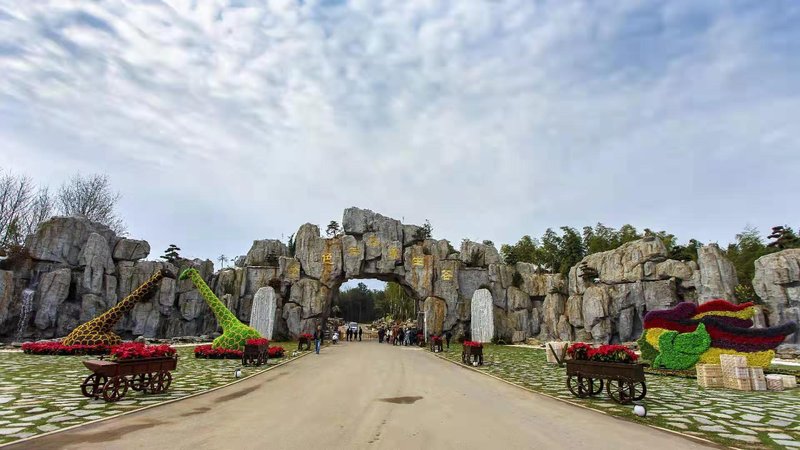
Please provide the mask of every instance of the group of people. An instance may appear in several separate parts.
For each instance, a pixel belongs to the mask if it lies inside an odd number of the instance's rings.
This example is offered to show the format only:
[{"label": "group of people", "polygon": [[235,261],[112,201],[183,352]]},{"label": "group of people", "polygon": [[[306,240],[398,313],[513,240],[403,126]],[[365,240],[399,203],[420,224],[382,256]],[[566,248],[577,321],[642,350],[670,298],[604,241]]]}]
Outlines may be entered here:
[{"label": "group of people", "polygon": [[[385,342],[392,345],[409,346],[420,345],[424,340],[424,336],[421,330],[411,327],[405,327],[396,326],[392,327],[381,327],[378,331],[378,340],[380,344]],[[442,336],[444,337],[448,348],[452,335],[449,331]]]},{"label": "group of people", "polygon": [[362,341],[363,329],[359,326],[357,330],[347,327],[346,334],[346,340],[349,341],[355,341],[357,337],[357,341]]}]

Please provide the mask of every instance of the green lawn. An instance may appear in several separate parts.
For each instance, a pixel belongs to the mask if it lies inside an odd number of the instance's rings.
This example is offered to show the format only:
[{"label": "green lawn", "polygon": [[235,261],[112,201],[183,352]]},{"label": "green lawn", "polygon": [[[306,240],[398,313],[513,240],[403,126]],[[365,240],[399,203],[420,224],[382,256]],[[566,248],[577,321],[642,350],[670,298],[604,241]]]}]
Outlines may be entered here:
[{"label": "green lawn", "polygon": [[[661,427],[708,439],[721,444],[743,448],[775,448],[800,447],[800,388],[779,392],[744,392],[725,389],[706,389],[698,387],[695,379],[648,374],[646,380],[648,392],[643,402],[648,412],[646,419],[634,416],[631,405],[619,405],[606,397],[605,391],[599,396],[589,399],[578,399],[567,390],[565,369],[545,362],[545,350],[510,346],[484,345],[484,365],[479,370],[535,391],[573,402],[632,421]],[[461,361],[461,345],[454,344],[449,351],[441,354],[446,359]]]},{"label": "green lawn", "polygon": [[[93,400],[82,396],[80,386],[84,378],[91,373],[80,361],[95,358],[90,356],[53,356],[27,355],[20,352],[0,352],[0,444],[114,415],[190,395],[235,382],[234,371],[241,366],[241,360],[218,360],[196,359],[193,355],[193,346],[178,348],[179,359],[177,369],[172,373],[173,379],[170,389],[162,394],[145,394],[129,390],[123,399],[115,403],[106,403],[102,400]],[[296,342],[273,342],[270,346],[282,346],[287,350],[286,357],[268,362],[270,366],[292,359],[291,353],[298,347]],[[262,372],[267,366],[242,368],[243,377]]]}]

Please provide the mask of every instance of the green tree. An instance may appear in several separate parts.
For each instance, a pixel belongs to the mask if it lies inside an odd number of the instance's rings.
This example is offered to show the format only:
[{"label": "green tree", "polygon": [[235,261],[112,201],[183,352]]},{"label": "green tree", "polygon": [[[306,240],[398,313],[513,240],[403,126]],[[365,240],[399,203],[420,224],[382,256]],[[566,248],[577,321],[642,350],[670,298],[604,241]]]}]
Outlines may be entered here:
[{"label": "green tree", "polygon": [[170,263],[174,263],[180,259],[179,251],[182,250],[174,244],[170,244],[168,248],[165,252],[160,258],[165,260]]},{"label": "green tree", "polygon": [[326,229],[326,233],[328,237],[334,237],[341,233],[341,228],[338,222],[334,221],[331,221],[328,225]]},{"label": "green tree", "polygon": [[533,238],[529,235],[525,235],[514,245],[505,244],[501,246],[501,254],[505,263],[511,265],[521,262],[536,264],[540,264],[541,255],[540,244],[538,240]]},{"label": "green tree", "polygon": [[777,226],[772,228],[772,232],[769,236],[769,238],[774,240],[767,245],[780,250],[800,247],[800,237],[797,236],[790,226]]},{"label": "green tree", "polygon": [[295,256],[296,248],[295,235],[294,233],[290,235],[289,234],[287,246],[288,248],[289,256],[293,257]]},{"label": "green tree", "polygon": [[571,267],[575,265],[582,260],[585,255],[585,250],[582,238],[575,228],[567,227],[561,227],[563,234],[560,239],[561,245],[560,257],[558,271],[564,275],[567,275]]}]

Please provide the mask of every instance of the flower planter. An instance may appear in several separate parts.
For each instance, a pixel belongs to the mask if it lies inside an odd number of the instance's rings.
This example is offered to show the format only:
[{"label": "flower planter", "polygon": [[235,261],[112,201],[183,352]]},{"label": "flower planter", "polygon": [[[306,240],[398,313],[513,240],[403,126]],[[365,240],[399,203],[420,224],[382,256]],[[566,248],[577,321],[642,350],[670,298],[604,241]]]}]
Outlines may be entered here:
[{"label": "flower planter", "polygon": [[468,346],[464,345],[462,352],[462,363],[470,365],[483,365],[483,347]]},{"label": "flower planter", "polygon": [[172,381],[171,371],[177,368],[177,356],[173,357],[153,357],[118,361],[108,360],[87,360],[82,363],[93,373],[86,378],[81,385],[81,391],[84,396],[97,399],[101,397],[107,402],[115,402],[124,397],[129,387],[135,391],[143,391],[147,393],[162,393],[168,389]]},{"label": "flower planter", "polygon": [[442,340],[440,339],[438,340],[431,340],[430,345],[430,351],[435,353],[442,352],[443,350]]},{"label": "flower planter", "polygon": [[268,360],[269,344],[246,344],[242,356],[242,366],[259,366],[263,364],[267,364]]},{"label": "flower planter", "polygon": [[605,385],[608,397],[621,404],[625,404],[643,399],[646,394],[646,388],[644,370],[644,365],[633,363],[624,363],[602,362],[583,360],[566,360],[567,374],[567,386],[571,393],[577,397],[584,398],[599,394]]}]

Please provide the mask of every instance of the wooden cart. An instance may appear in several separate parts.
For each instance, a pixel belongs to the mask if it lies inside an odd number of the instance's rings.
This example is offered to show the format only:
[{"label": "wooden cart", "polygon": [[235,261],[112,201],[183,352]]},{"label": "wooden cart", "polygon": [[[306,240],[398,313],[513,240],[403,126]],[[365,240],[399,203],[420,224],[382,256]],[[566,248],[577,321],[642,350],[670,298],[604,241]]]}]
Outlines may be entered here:
[{"label": "wooden cart", "polygon": [[259,366],[268,362],[268,356],[269,344],[260,344],[258,345],[246,344],[242,356],[242,366]]},{"label": "wooden cart", "polygon": [[466,346],[465,344],[462,351],[462,361],[464,364],[473,365],[477,362],[477,365],[483,365],[483,347]]},{"label": "wooden cart", "polygon": [[148,358],[120,361],[102,360],[87,360],[82,363],[93,373],[85,378],[81,386],[81,391],[84,396],[96,399],[102,397],[107,402],[115,402],[124,397],[129,387],[133,390],[156,394],[166,391],[170,386],[172,379],[171,371],[177,368],[177,357],[168,357]]},{"label": "wooden cart", "polygon": [[608,397],[621,404],[625,404],[643,399],[646,394],[646,387],[644,371],[644,365],[632,363],[614,363],[579,360],[567,360],[567,387],[576,397],[585,398],[599,394],[605,385]]}]

